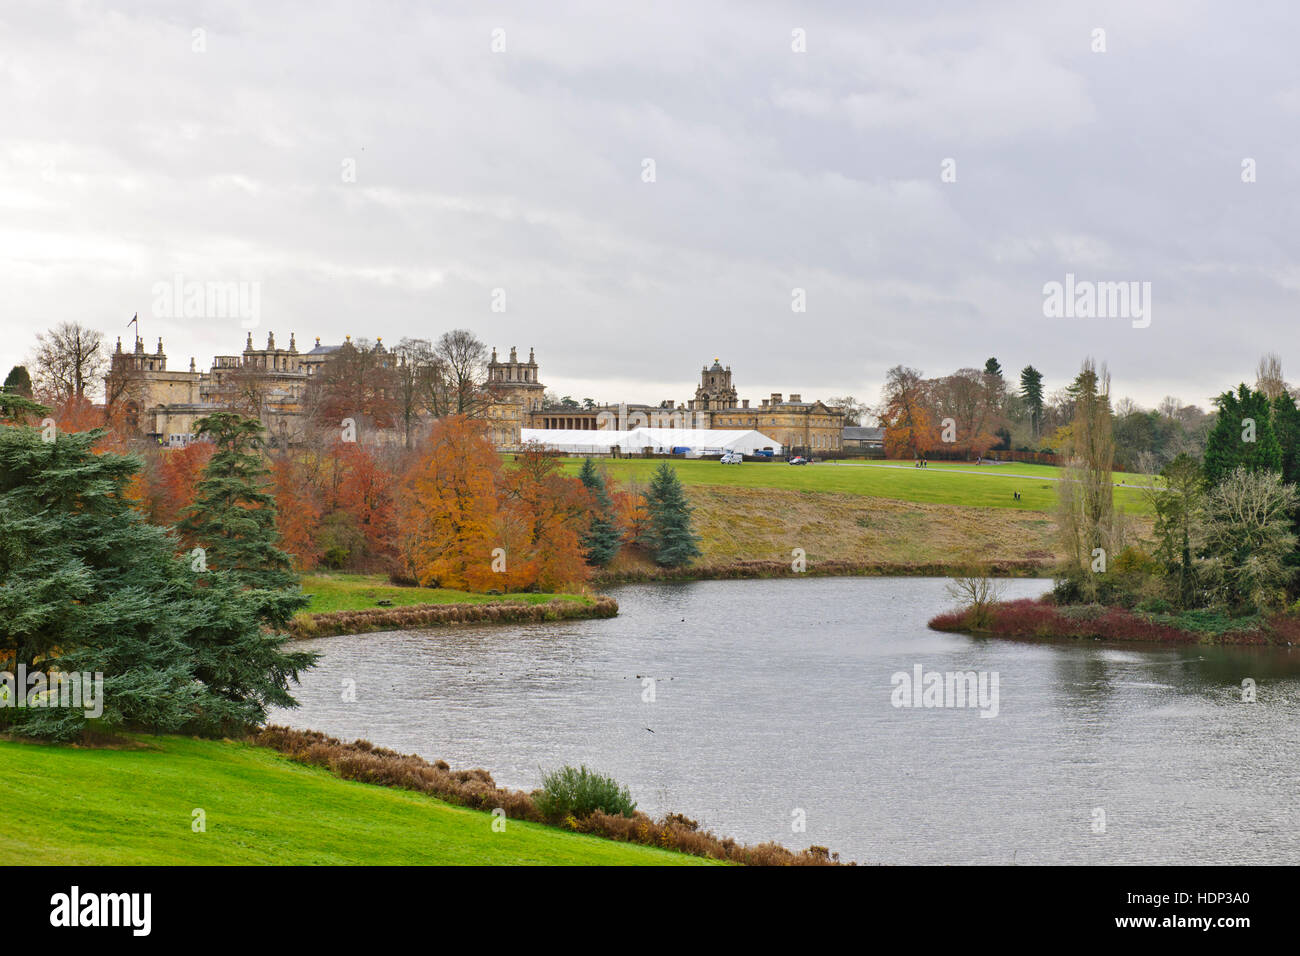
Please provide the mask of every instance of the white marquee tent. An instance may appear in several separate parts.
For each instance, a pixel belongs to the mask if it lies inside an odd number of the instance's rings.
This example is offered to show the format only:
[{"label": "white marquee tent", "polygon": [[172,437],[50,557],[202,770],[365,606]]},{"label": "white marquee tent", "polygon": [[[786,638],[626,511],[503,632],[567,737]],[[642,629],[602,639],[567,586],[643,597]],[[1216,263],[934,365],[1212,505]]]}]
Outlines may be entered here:
[{"label": "white marquee tent", "polygon": [[782,453],[782,445],[756,430],[682,429],[640,427],[628,430],[521,429],[521,441],[525,444],[535,442],[546,449],[565,452],[596,454],[609,453],[614,446],[625,452],[640,452],[649,447],[656,453],[669,453],[675,448],[689,448],[693,454],[706,455],[734,451],[750,455],[759,450],[770,450],[775,454]]}]

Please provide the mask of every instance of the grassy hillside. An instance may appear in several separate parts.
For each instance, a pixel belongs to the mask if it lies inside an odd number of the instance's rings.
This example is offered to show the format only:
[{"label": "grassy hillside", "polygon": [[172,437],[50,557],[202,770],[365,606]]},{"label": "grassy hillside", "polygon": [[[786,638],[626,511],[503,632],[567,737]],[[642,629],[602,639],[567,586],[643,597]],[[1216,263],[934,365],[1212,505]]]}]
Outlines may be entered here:
[{"label": "grassy hillside", "polygon": [[[988,467],[965,463],[933,464],[923,470],[900,462],[826,462],[794,467],[783,462],[724,465],[717,461],[672,459],[680,480],[687,486],[715,486],[731,488],[765,488],[873,497],[920,503],[985,508],[998,508],[1024,512],[1050,512],[1055,509],[1059,467],[1015,463]],[[605,459],[599,463],[610,477],[620,482],[634,479],[646,485],[659,459]],[[1145,514],[1150,511],[1138,487],[1116,487],[1114,504],[1131,514]],[[1135,485],[1149,484],[1149,477],[1115,472],[1114,482]],[[579,459],[565,459],[564,468],[575,475],[582,464]],[[1014,491],[1021,493],[1021,500],[1014,500]]]},{"label": "grassy hillside", "polygon": [[389,601],[394,608],[423,604],[479,604],[498,603],[504,600],[520,603],[534,604],[545,603],[556,598],[590,604],[591,598],[579,595],[540,593],[514,593],[507,595],[493,595],[445,589],[395,586],[390,584],[386,576],[378,574],[330,573],[315,573],[302,576],[302,590],[311,596],[311,603],[303,614],[313,614],[378,608],[380,600]]},{"label": "grassy hillside", "polygon": [[[596,838],[512,820],[503,832],[492,832],[491,815],[446,804],[421,794],[341,780],[322,770],[300,765],[271,750],[239,743],[142,736],[131,749],[86,749],[0,741],[0,814],[7,838],[0,842],[0,864],[549,864],[686,865],[710,862],[694,857]],[[192,810],[206,810],[206,833],[191,832]]]},{"label": "grassy hillside", "polygon": [[706,563],[745,560],[790,561],[792,548],[803,548],[809,561],[837,561],[899,563],[959,562],[976,554],[990,561],[1017,559],[1052,560],[1055,554],[1053,516],[1040,512],[902,502],[886,498],[785,490],[695,486],[688,489]]}]

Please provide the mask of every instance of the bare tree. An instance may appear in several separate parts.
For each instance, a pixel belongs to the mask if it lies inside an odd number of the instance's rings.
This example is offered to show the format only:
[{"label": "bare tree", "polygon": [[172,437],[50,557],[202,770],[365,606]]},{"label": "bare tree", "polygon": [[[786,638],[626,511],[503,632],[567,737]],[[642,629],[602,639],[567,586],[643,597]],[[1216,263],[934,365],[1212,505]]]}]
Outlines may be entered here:
[{"label": "bare tree", "polygon": [[38,333],[35,357],[36,383],[37,389],[58,401],[86,398],[88,390],[94,390],[107,367],[108,361],[102,346],[102,333],[82,326],[78,323],[65,321],[45,333]]},{"label": "bare tree", "polygon": [[1065,450],[1069,462],[1058,484],[1058,530],[1066,557],[1067,574],[1081,574],[1085,593],[1089,593],[1095,583],[1088,570],[1095,566],[1098,556],[1104,561],[1108,552],[1116,549],[1118,529],[1114,519],[1112,472],[1114,453],[1109,374],[1104,365],[1099,370],[1092,358],[1087,358],[1069,390],[1074,400],[1074,417],[1070,426]]},{"label": "bare tree", "polygon": [[398,424],[403,430],[405,447],[411,447],[413,434],[422,414],[426,413],[435,419],[449,413],[449,388],[443,360],[435,353],[433,345],[426,339],[403,338],[394,352],[397,362],[394,372],[394,397]]},{"label": "bare tree", "polygon": [[456,329],[441,335],[434,349],[434,353],[443,363],[450,396],[449,411],[474,417],[482,416],[491,398],[485,389],[488,348],[468,329]]},{"label": "bare tree", "polygon": [[952,599],[958,601],[967,614],[967,623],[974,628],[988,627],[992,620],[992,608],[999,602],[1004,591],[1005,582],[992,576],[990,567],[986,562],[972,559],[963,565],[957,574],[946,583],[946,591]]},{"label": "bare tree", "polygon": [[844,396],[842,397],[833,397],[827,400],[825,404],[829,407],[843,411],[845,415],[845,426],[860,426],[864,418],[871,413],[867,405],[857,400],[852,396]]},{"label": "bare tree", "polygon": [[1266,353],[1259,361],[1257,367],[1257,379],[1256,388],[1267,396],[1270,402],[1287,390],[1283,376],[1280,356],[1275,353]]}]

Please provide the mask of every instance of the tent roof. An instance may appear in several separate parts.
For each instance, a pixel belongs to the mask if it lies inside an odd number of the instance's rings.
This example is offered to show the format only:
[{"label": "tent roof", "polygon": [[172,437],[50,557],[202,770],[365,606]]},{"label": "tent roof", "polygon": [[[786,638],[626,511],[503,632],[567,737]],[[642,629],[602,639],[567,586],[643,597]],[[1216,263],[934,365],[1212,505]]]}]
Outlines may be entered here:
[{"label": "tent roof", "polygon": [[757,431],[734,429],[680,429],[643,427],[628,430],[532,429],[521,429],[521,440],[526,443],[532,441],[547,447],[559,449],[609,449],[616,446],[628,450],[650,447],[657,449],[684,447],[700,450],[728,450],[751,451],[768,447],[778,452],[782,447],[780,443]]}]

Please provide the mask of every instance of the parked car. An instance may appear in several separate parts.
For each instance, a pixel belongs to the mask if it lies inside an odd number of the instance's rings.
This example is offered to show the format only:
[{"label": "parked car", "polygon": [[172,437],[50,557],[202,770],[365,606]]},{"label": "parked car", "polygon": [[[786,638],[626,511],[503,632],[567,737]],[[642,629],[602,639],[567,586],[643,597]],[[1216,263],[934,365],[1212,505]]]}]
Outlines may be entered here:
[{"label": "parked car", "polygon": [[770,449],[757,449],[752,452],[753,457],[770,459],[774,457],[774,452]]},{"label": "parked car", "polygon": [[720,463],[725,464],[738,464],[743,463],[744,457],[742,453],[736,452],[727,452],[722,455],[720,459]]},{"label": "parked car", "polygon": [[808,459],[801,456],[796,456],[788,459],[788,464],[795,465],[805,465],[809,463]]}]

